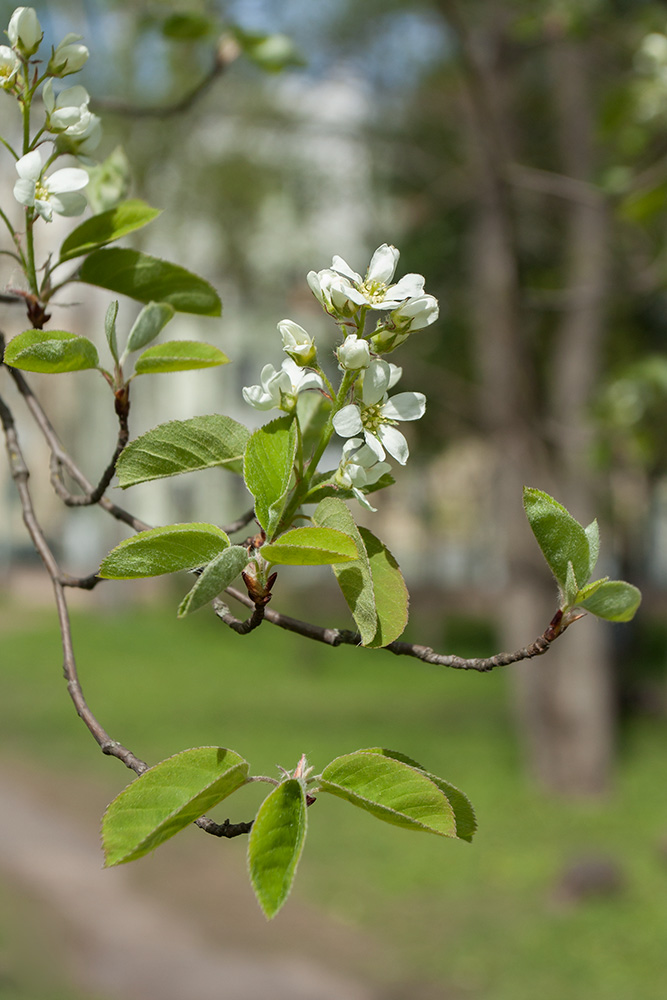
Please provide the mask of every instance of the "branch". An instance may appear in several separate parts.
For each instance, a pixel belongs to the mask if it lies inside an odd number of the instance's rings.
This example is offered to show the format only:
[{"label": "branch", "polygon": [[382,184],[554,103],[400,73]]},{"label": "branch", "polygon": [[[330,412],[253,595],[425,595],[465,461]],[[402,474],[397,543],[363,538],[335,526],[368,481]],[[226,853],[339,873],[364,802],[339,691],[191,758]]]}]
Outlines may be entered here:
[{"label": "branch", "polygon": [[[489,672],[494,669],[544,654],[556,638],[563,633],[570,624],[580,616],[565,618],[559,610],[545,631],[527,646],[513,652],[503,652],[487,658],[464,658],[454,655],[437,653],[430,647],[397,640],[381,648],[394,654],[413,657],[430,664],[456,669]],[[358,646],[362,644],[361,634],[349,630],[326,628],[296,619],[267,608],[264,612],[265,619],[272,624],[310,639],[336,647],[345,644]],[[245,594],[229,586],[225,592],[245,606],[253,608],[253,603]],[[221,601],[213,601],[214,609],[220,618],[219,608],[227,608]]]}]

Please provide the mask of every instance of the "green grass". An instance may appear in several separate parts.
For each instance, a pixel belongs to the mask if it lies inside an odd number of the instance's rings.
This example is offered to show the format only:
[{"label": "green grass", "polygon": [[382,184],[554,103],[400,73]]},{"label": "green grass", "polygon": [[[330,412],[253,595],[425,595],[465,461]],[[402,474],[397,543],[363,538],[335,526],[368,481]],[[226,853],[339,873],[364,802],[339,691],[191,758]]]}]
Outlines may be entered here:
[{"label": "green grass", "polygon": [[[275,764],[293,767],[303,751],[319,771],[333,756],[366,746],[382,745],[405,752],[463,789],[476,806],[480,827],[473,846],[398,830],[325,795],[309,812],[309,836],[295,891],[342,919],[374,930],[406,975],[446,984],[456,997],[478,1000],[629,1000],[662,1000],[667,993],[667,859],[663,850],[667,829],[667,730],[659,721],[636,722],[625,734],[615,794],[604,801],[573,805],[538,792],[525,781],[506,706],[506,676],[457,674],[377,652],[326,648],[265,626],[248,637],[238,637],[203,613],[179,623],[168,613],[142,609],[129,616],[74,616],[74,635],[81,677],[89,702],[111,734],[151,763],[193,745],[220,744],[247,756],[254,773],[276,774]],[[97,776],[114,793],[128,777],[119,763],[102,758],[69,703],[59,668],[60,651],[55,622],[50,619],[8,632],[2,640],[4,687],[0,718],[5,745],[46,768]],[[566,908],[557,904],[553,892],[565,864],[589,854],[606,856],[619,864],[625,887],[616,895]],[[224,804],[231,819],[249,819],[250,796],[246,790]]]}]

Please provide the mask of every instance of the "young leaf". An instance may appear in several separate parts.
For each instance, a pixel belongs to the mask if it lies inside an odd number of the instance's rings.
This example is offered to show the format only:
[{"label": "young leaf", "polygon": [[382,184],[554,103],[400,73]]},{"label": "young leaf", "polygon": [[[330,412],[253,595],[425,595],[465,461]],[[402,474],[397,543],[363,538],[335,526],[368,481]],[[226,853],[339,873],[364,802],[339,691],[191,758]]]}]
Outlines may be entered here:
[{"label": "young leaf", "polygon": [[595,519],[584,529],[588,541],[590,554],[588,580],[593,572],[597,563],[600,547],[600,534],[597,519]]},{"label": "young leaf", "polygon": [[403,828],[431,832],[441,836],[456,837],[457,833],[454,811],[442,789],[424,772],[394,757],[383,756],[373,751],[357,751],[338,758],[329,764],[322,773],[319,791],[336,795],[369,812],[378,818]]},{"label": "young leaf", "polygon": [[569,513],[563,506],[547,494],[537,489],[524,487],[524,506],[530,525],[548,564],[562,589],[566,588],[568,562],[572,563],[574,574],[580,586],[585,585],[590,575],[591,552],[587,535],[583,527]]},{"label": "young leaf", "polygon": [[174,316],[175,310],[169,303],[161,302],[151,302],[140,311],[131,329],[127,342],[126,351],[130,353],[138,350],[155,339],[164,327]]},{"label": "young leaf", "polygon": [[292,476],[297,443],[297,433],[293,417],[287,416],[272,421],[260,428],[251,435],[247,445],[244,460],[244,476],[247,487],[255,499],[255,511],[258,520],[270,540],[278,526],[285,504]]},{"label": "young leaf", "polygon": [[568,561],[566,581],[564,592],[565,607],[572,607],[576,602],[579,589],[577,581],[574,574],[574,570],[571,561]]},{"label": "young leaf", "polygon": [[217,526],[205,523],[186,523],[159,527],[140,532],[120,543],[102,561],[98,576],[108,579],[130,579],[154,576],[185,570],[190,570],[206,565],[230,545],[228,536]]},{"label": "young leaf", "polygon": [[369,748],[363,752],[378,754],[398,760],[425,773],[444,793],[453,809],[456,823],[456,835],[458,839],[471,842],[477,827],[475,812],[467,796],[457,788],[438,776],[428,772],[422,765],[402,753],[384,748]]},{"label": "young leaf", "polygon": [[223,551],[206,566],[195,584],[182,601],[178,610],[178,617],[184,617],[188,614],[197,610],[212,600],[232,582],[243,570],[248,562],[248,552],[243,546],[231,546]]},{"label": "young leaf", "polygon": [[100,213],[85,221],[70,233],[61,246],[59,263],[86,254],[120,238],[146,225],[160,214],[160,210],[153,208],[141,200],[136,199],[122,202],[110,210]]},{"label": "young leaf", "polygon": [[274,543],[264,545],[261,549],[262,556],[270,562],[285,565],[322,565],[353,560],[358,556],[357,548],[352,538],[340,531],[323,527],[300,527],[287,532],[279,536]]},{"label": "young leaf", "polygon": [[4,362],[8,365],[22,370],[43,373],[60,373],[97,368],[99,361],[98,354],[94,344],[86,338],[64,331],[27,330],[14,337],[5,348]]},{"label": "young leaf", "polygon": [[93,251],[84,261],[78,276],[81,281],[122,294],[141,302],[160,301],[170,303],[176,311],[211,316],[220,316],[222,309],[220,298],[208,282],[177,265],[128,248],[110,248]]},{"label": "young leaf", "polygon": [[259,903],[266,917],[270,920],[279,911],[289,895],[305,840],[307,821],[305,794],[302,784],[298,779],[291,778],[282,782],[267,797],[262,804],[253,823],[248,845],[248,865],[251,882]]},{"label": "young leaf", "polygon": [[345,533],[354,541],[357,552],[357,559],[344,564],[335,564],[331,567],[361,635],[363,646],[372,642],[378,629],[378,623],[370,562],[362,537],[347,506],[342,500],[333,497],[322,500],[313,514],[313,523],[323,527],[334,528]]},{"label": "young leaf", "polygon": [[212,367],[229,363],[229,360],[224,353],[217,348],[206,343],[195,341],[172,341],[151,347],[142,353],[135,362],[135,371],[137,375],[175,372]]},{"label": "young leaf", "polygon": [[385,646],[400,636],[404,630],[408,619],[409,594],[396,560],[383,543],[366,528],[361,527],[360,533],[367,551],[371,569],[378,621],[377,631],[373,640],[366,644],[373,649]]},{"label": "young leaf", "polygon": [[200,747],[184,751],[163,761],[145,772],[116,797],[108,807],[103,818],[102,835],[106,867],[133,861],[143,856],[180,831],[244,784],[248,775],[248,763],[232,750],[216,747]]},{"label": "young leaf", "polygon": [[602,584],[607,582],[609,578],[607,576],[594,581],[590,582],[577,593],[576,598],[576,604],[580,604],[591,596],[600,588]]},{"label": "young leaf", "polygon": [[243,468],[243,456],[250,434],[243,425],[228,417],[215,414],[196,417],[181,421],[175,420],[160,425],[137,438],[126,447],[118,459],[116,470],[120,487],[125,488],[142,482],[218,466],[240,474]]},{"label": "young leaf", "polygon": [[636,612],[641,601],[641,592],[634,586],[624,581],[608,580],[601,583],[592,595],[579,602],[581,606],[591,613],[606,620],[618,622],[626,622],[631,620]]},{"label": "young leaf", "polygon": [[118,300],[113,300],[108,308],[105,317],[105,333],[108,345],[114,359],[117,363],[119,359],[116,330],[116,322],[119,305]]}]

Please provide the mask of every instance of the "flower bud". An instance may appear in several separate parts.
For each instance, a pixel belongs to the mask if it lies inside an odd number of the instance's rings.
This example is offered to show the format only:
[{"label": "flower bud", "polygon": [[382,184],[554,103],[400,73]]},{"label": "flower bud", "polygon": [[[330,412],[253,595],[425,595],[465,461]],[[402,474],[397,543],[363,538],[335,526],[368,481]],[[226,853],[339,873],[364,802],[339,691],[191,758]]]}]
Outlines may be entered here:
[{"label": "flower bud", "polygon": [[11,17],[7,31],[11,44],[21,55],[28,57],[34,54],[38,49],[42,39],[43,33],[35,10],[30,7],[20,7],[15,9]]},{"label": "flower bud", "polygon": [[281,334],[285,353],[300,367],[305,367],[312,364],[316,357],[316,349],[312,337],[299,325],[288,319],[278,322],[278,329]]},{"label": "flower bud", "polygon": [[370,350],[368,342],[363,339],[359,339],[356,334],[349,334],[337,350],[337,356],[341,369],[351,371],[368,368],[370,364]]},{"label": "flower bud", "polygon": [[62,77],[79,71],[89,58],[89,49],[84,45],[79,43],[82,36],[74,34],[67,34],[52,54],[47,67],[47,73],[52,76]]}]

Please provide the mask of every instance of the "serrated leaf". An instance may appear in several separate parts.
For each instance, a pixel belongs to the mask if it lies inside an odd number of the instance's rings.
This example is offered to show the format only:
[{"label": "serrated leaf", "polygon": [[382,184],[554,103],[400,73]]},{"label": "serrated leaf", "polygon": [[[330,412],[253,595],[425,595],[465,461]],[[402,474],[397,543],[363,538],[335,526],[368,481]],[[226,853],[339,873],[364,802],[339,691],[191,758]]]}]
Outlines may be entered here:
[{"label": "serrated leaf", "polygon": [[607,580],[600,585],[591,596],[580,602],[581,606],[591,613],[606,620],[618,622],[627,622],[633,618],[641,602],[641,593],[638,588],[624,581],[612,580]]},{"label": "serrated leaf", "polygon": [[363,540],[351,513],[344,502],[337,498],[328,498],[321,501],[313,515],[313,524],[342,531],[354,541],[357,552],[357,558],[349,563],[332,566],[334,574],[360,633],[363,645],[371,643],[377,633],[378,623],[370,562]]},{"label": "serrated leaf", "polygon": [[289,895],[304,844],[307,826],[307,815],[305,794],[301,781],[291,778],[282,782],[267,797],[261,805],[253,824],[248,843],[248,865],[251,882],[260,906],[268,919],[276,915]]},{"label": "serrated leaf", "polygon": [[61,247],[59,263],[96,250],[144,226],[161,214],[161,210],[155,209],[139,199],[134,199],[122,202],[110,210],[97,214],[82,223],[66,238]]},{"label": "serrated leaf", "polygon": [[250,434],[244,426],[231,418],[222,415],[214,414],[195,417],[181,421],[171,421],[160,425],[132,441],[121,454],[116,467],[119,485],[124,488],[143,482],[213,467],[221,467],[240,474],[243,469],[243,457]]},{"label": "serrated leaf", "polygon": [[137,351],[156,338],[164,327],[173,317],[175,313],[173,306],[165,302],[150,302],[141,310],[134,323],[129,334],[126,349],[128,353]]},{"label": "serrated leaf", "polygon": [[378,754],[373,751],[357,751],[338,758],[329,764],[322,773],[319,791],[335,795],[387,822],[407,829],[421,830],[449,837],[457,837],[454,811],[445,794],[426,773],[398,759]]},{"label": "serrated leaf", "polygon": [[255,431],[249,438],[244,459],[244,476],[247,487],[255,499],[255,514],[270,541],[278,526],[285,504],[292,477],[297,444],[296,423],[290,415],[272,421]]},{"label": "serrated leaf", "polygon": [[179,266],[129,248],[110,248],[94,251],[84,260],[79,275],[81,281],[122,294],[141,302],[159,301],[170,303],[176,311],[209,316],[221,316],[222,306],[219,296],[208,282]]},{"label": "serrated leaf", "polygon": [[589,545],[589,550],[590,554],[589,563],[589,570],[588,579],[592,574],[598,561],[600,546],[600,534],[597,519],[595,519],[584,529]]},{"label": "serrated leaf", "polygon": [[224,353],[212,345],[197,341],[171,341],[148,348],[138,357],[135,363],[135,371],[137,375],[148,374],[156,374],[192,370],[217,366],[229,363],[229,360]]},{"label": "serrated leaf", "polygon": [[116,330],[116,322],[119,305],[118,300],[113,300],[108,308],[105,317],[105,334],[110,351],[115,361],[119,362],[119,357]]},{"label": "serrated leaf", "polygon": [[97,368],[99,362],[98,353],[94,344],[86,338],[66,331],[46,331],[32,329],[19,334],[10,341],[5,350],[4,360],[6,364],[21,370],[42,373],[60,373]]},{"label": "serrated leaf", "polygon": [[375,636],[367,645],[371,648],[378,648],[387,645],[401,635],[406,626],[408,618],[409,593],[397,563],[389,549],[367,528],[361,527],[360,533],[368,554],[372,575],[378,626]]},{"label": "serrated leaf", "polygon": [[567,573],[564,594],[565,607],[572,607],[576,601],[579,590],[578,584],[576,579],[571,561],[568,561]]},{"label": "serrated leaf", "polygon": [[266,544],[261,548],[261,555],[271,563],[287,565],[323,565],[354,560],[358,554],[354,540],[342,532],[331,528],[314,526],[293,529],[279,536],[274,543]]},{"label": "serrated leaf", "polygon": [[524,487],[524,507],[531,527],[546,560],[562,590],[566,588],[568,560],[572,562],[575,577],[582,587],[589,579],[590,571],[591,553],[588,538],[584,529],[570,514],[565,507],[544,492],[537,489]]},{"label": "serrated leaf", "polygon": [[248,552],[243,546],[231,546],[223,551],[206,566],[195,584],[182,601],[178,610],[178,618],[183,617],[197,610],[218,596],[244,569],[248,562]]},{"label": "serrated leaf", "polygon": [[140,532],[122,542],[109,552],[101,564],[99,576],[108,579],[130,579],[154,576],[205,566],[230,545],[228,535],[217,526],[205,523],[184,523],[155,528]]},{"label": "serrated leaf", "polygon": [[248,763],[232,750],[216,747],[201,747],[184,751],[163,761],[145,772],[116,797],[108,807],[103,818],[102,835],[106,867],[133,861],[143,856],[180,831],[244,784],[248,775]]},{"label": "serrated leaf", "polygon": [[471,842],[477,827],[475,812],[467,796],[450,783],[428,771],[420,764],[402,753],[384,748],[369,748],[363,752],[378,754],[398,760],[425,773],[444,793],[453,809],[456,823],[456,837],[460,839]]}]

